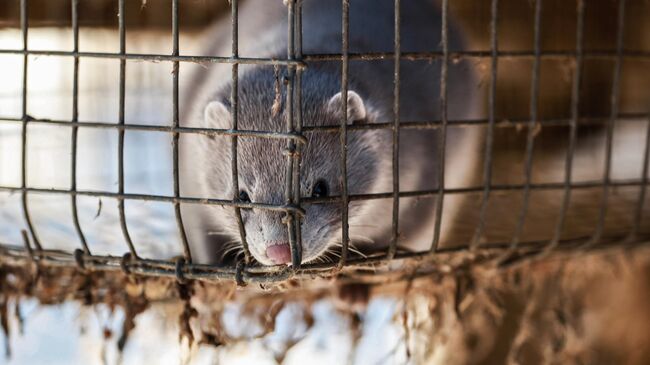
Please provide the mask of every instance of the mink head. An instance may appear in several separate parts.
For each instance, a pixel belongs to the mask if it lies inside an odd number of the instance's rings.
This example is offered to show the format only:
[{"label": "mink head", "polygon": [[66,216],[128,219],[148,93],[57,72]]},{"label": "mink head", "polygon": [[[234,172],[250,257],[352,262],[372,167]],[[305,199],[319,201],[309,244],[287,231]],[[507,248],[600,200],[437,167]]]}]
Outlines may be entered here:
[{"label": "mink head", "polygon": [[[240,201],[282,206],[286,202],[285,190],[287,167],[287,140],[242,136],[238,137],[237,155],[238,191],[233,188],[231,164],[231,136],[215,136],[202,138],[206,156],[192,156],[201,165],[197,173],[204,197],[230,199],[236,196]],[[286,132],[287,107],[286,102],[286,87],[283,82],[284,75],[272,69],[259,67],[240,76],[238,89],[237,130]],[[303,198],[340,196],[342,192],[341,140],[339,130],[303,132],[308,142],[300,150],[300,193]],[[286,264],[291,262],[287,224],[283,222],[284,212],[258,208],[242,208],[241,213],[250,252],[257,261],[265,265]],[[306,214],[301,221],[302,263],[335,257],[328,252],[339,252],[341,243],[341,203],[302,203]],[[372,130],[349,130],[347,141],[347,181],[349,194],[367,193],[372,190],[382,169],[386,169],[386,158],[381,156],[391,149],[382,143],[382,134]],[[337,73],[311,72],[305,74],[302,81],[302,122],[304,127],[317,126],[339,126],[344,116],[340,80]],[[230,89],[229,85],[208,100],[203,109],[202,125],[207,128],[229,129],[233,127],[231,114]],[[371,103],[351,85],[347,94],[347,125],[377,122],[382,110]],[[243,250],[236,213],[233,207],[212,206],[209,219],[224,233],[235,250]],[[362,207],[351,205],[349,212],[350,222],[362,212]]]}]

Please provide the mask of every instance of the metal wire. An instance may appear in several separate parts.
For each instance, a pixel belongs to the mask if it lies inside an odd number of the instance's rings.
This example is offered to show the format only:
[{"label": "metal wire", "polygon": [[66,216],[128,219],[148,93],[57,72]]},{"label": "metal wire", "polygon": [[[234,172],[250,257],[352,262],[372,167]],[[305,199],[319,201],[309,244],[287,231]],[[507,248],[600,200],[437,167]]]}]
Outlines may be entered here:
[{"label": "metal wire", "polygon": [[[31,192],[47,194],[57,194],[101,197],[128,200],[153,201],[159,202],[213,205],[284,212],[290,211],[304,216],[304,210],[300,207],[292,205],[278,205],[263,203],[250,203],[228,200],[201,198],[179,197],[145,194],[126,193],[122,194],[104,191],[73,190],[25,187],[27,188],[0,185],[0,191],[15,192]],[[390,193],[353,194],[348,196],[349,201],[384,199],[392,199],[394,194]],[[440,190],[400,191],[399,198],[418,197],[436,197]],[[609,183],[612,188],[623,187],[641,187],[644,183],[643,179],[624,179],[620,180],[613,180]],[[549,190],[563,190],[566,184],[562,183],[532,183],[528,185],[531,191],[538,190],[542,191]],[[341,203],[341,196],[330,196],[318,198],[303,197],[302,201],[307,204]],[[443,194],[464,194],[482,192],[483,186],[462,188],[447,188],[443,190]],[[602,180],[573,182],[570,186],[571,190],[586,189],[602,186]],[[493,184],[492,191],[509,191],[524,190],[525,184]]]},{"label": "metal wire", "polygon": [[523,200],[516,226],[510,247],[515,248],[518,244],[522,233],[528,210],[532,172],[533,154],[537,123],[538,111],[539,89],[540,60],[541,50],[541,20],[542,0],[535,0],[534,31],[534,44],[535,56],[533,64],[531,89],[530,108],[530,119],[528,125],[524,169],[525,180],[523,192]]},{"label": "metal wire", "polygon": [[[197,63],[216,63],[262,65],[294,66],[304,68],[307,62],[341,61],[343,54],[314,54],[304,55],[302,61],[270,58],[229,57],[209,56],[169,55],[134,53],[86,52],[39,50],[1,49],[0,54],[71,57],[107,59],[118,59],[148,61],[152,62],[173,61]],[[444,58],[442,52],[403,52],[401,56],[402,60],[412,61],[419,60],[432,60]],[[349,53],[349,60],[382,60],[394,58],[394,54],[390,52],[369,52],[365,53]],[[449,58],[454,59],[476,59],[491,58],[491,51],[464,51],[462,52],[449,52]],[[534,53],[529,51],[500,51],[497,56],[501,59],[531,59],[535,57]],[[590,50],[584,54],[585,59],[617,59],[617,52],[609,50]],[[573,57],[573,51],[546,51],[539,58],[544,59],[569,59]],[[638,50],[624,50],[622,54],[625,58],[634,59],[647,59],[650,55],[650,51]]]},{"label": "metal wire", "polygon": [[[300,185],[294,186],[293,182],[293,178],[297,173],[297,169],[300,162],[300,157],[296,150],[296,143],[292,140],[287,140],[287,164],[285,184],[286,205],[294,205],[296,202],[295,197],[300,195]],[[289,240],[292,256],[292,266],[294,270],[298,270],[302,262],[302,245],[300,241],[300,235],[296,234],[297,228],[295,227],[300,227],[300,218],[292,212],[286,212],[284,218],[287,225]],[[295,83],[296,69],[292,66],[287,66],[286,92],[287,102],[286,125],[287,133],[293,133],[295,129],[294,121],[295,107],[300,108],[300,101],[295,100],[294,90],[300,86]],[[287,0],[287,15],[288,19],[287,23],[288,27],[287,32],[287,59],[294,60],[296,52],[295,39],[295,33],[296,23],[295,0]]]},{"label": "metal wire", "polygon": [[606,140],[605,145],[606,152],[605,155],[605,163],[603,177],[602,196],[600,210],[593,238],[590,245],[599,241],[602,235],[607,213],[607,206],[611,182],[611,161],[614,127],[619,107],[620,79],[622,64],[622,56],[624,39],[625,19],[625,0],[619,0],[618,5],[617,22],[616,45],[617,55],[613,70],[613,79],[610,100],[611,107],[610,114],[610,118],[607,124]]},{"label": "metal wire", "polygon": [[[96,271],[123,271],[125,267],[130,272],[134,274],[162,277],[176,277],[176,261],[168,260],[154,260],[142,258],[135,260],[124,261],[122,257],[110,256],[88,255],[82,254],[78,258],[86,269]],[[316,275],[326,275],[332,273],[332,263],[310,263],[302,265],[301,269],[295,272],[284,266],[249,266],[241,270],[241,278],[244,283],[269,283],[283,281],[292,277],[308,279],[312,278]],[[237,266],[223,268],[212,265],[188,264],[182,267],[183,277],[188,280],[214,281],[227,280],[235,280],[237,273]],[[41,264],[57,267],[77,266],[77,260],[72,253],[53,250],[47,250],[37,249],[32,251],[33,257]],[[25,263],[32,262],[32,258],[28,249],[3,243],[0,247],[0,255],[6,260],[12,260]],[[364,258],[351,258],[347,263],[346,267],[371,267],[391,262],[383,255]],[[518,249],[528,253],[537,253],[546,241],[535,240],[520,242]],[[591,239],[590,235],[562,241],[558,249],[563,248],[569,250],[583,245]],[[430,252],[404,253],[398,252],[392,260],[413,260],[417,262],[430,256]],[[626,237],[621,235],[604,236],[597,247],[605,248],[619,243]],[[482,245],[481,249],[494,250],[498,253],[509,248],[509,242],[496,242]],[[465,252],[468,248],[465,244],[451,247],[441,248],[436,252],[440,254]],[[639,235],[640,243],[646,245],[650,235]],[[446,264],[439,269],[444,272]]]},{"label": "metal wire", "polygon": [[[125,87],[126,65],[126,59],[120,59],[119,86],[119,114],[118,125],[125,125]],[[132,257],[136,259],[138,258],[137,252],[129,233],[126,221],[125,212],[124,199],[118,196],[118,207],[120,224],[124,239],[127,244]],[[124,146],[125,130],[118,130],[118,195],[124,194]],[[124,7],[124,0],[119,0],[119,8],[118,12],[119,26],[119,35],[120,53],[123,54],[126,52],[126,33]]]},{"label": "metal wire", "polygon": [[[172,70],[172,101],[173,105],[172,114],[172,124],[174,128],[179,128],[179,62],[174,60]],[[192,256],[181,213],[180,203],[174,203],[174,209],[177,226],[183,248],[184,257],[186,262],[192,263]],[[175,132],[172,136],[172,142],[173,154],[172,156],[173,164],[172,168],[173,172],[173,185],[174,195],[176,198],[180,197],[179,170],[179,133]],[[172,55],[179,56],[179,25],[178,0],[172,0]]]},{"label": "metal wire", "polygon": [[477,226],[474,235],[472,239],[471,248],[474,249],[480,244],[480,240],[484,229],[488,203],[490,197],[492,178],[492,161],[495,120],[495,111],[498,63],[498,39],[497,35],[498,23],[498,0],[492,0],[491,5],[490,40],[490,46],[492,54],[490,76],[490,86],[488,98],[488,123],[485,142],[484,163],[484,172],[483,181],[484,189]]},{"label": "metal wire", "polygon": [[557,246],[561,236],[565,221],[571,195],[571,186],[573,166],[573,160],[575,153],[579,113],[581,80],[582,82],[584,32],[585,4],[584,0],[577,0],[577,18],[576,41],[576,59],[574,75],[572,83],[571,102],[571,120],[569,138],[569,142],[565,164],[565,186],[559,216],[553,237],[545,252],[549,252]]},{"label": "metal wire", "polygon": [[[24,189],[27,187],[27,163],[28,159],[27,152],[28,124],[31,118],[27,113],[27,97],[28,63],[28,55],[26,52],[23,57],[22,99],[22,115],[21,119],[22,123],[22,150],[21,173],[21,187]],[[22,209],[25,220],[35,245],[38,250],[42,249],[40,241],[34,229],[28,207],[28,198],[27,191],[23,189],[22,194]],[[27,0],[21,0],[20,7],[21,30],[23,46],[23,50],[27,52],[28,46],[28,4]]]},{"label": "metal wire", "polygon": [[346,263],[348,257],[349,239],[349,230],[348,211],[349,207],[347,161],[347,147],[348,140],[347,136],[348,124],[348,74],[349,60],[348,56],[349,50],[349,0],[342,0],[342,29],[341,50],[342,54],[341,65],[341,81],[342,119],[339,126],[340,134],[340,145],[341,187],[341,200],[340,204],[341,214],[341,256],[337,267],[341,269]]},{"label": "metal wire", "polygon": [[[445,58],[443,51],[432,51],[430,52],[401,52],[401,59],[411,61],[420,60],[433,60]],[[368,61],[392,59],[396,55],[391,52],[368,52],[366,53],[350,53],[348,56],[350,60],[364,60]],[[492,51],[456,51],[448,53],[450,59],[483,59],[492,57]],[[501,59],[507,60],[512,59],[533,59],[537,57],[534,52],[528,51],[498,51],[497,56]],[[339,61],[343,58],[341,54],[309,54],[302,58],[306,62],[331,61]],[[584,57],[590,59],[617,59],[617,53],[610,50],[591,50],[584,53]],[[539,55],[540,59],[571,59],[574,55],[572,51],[545,51],[543,54]],[[650,55],[650,51],[640,50],[624,50],[622,55],[626,58],[635,59],[645,59]]]},{"label": "metal wire", "polygon": [[129,60],[148,61],[153,62],[172,61],[198,63],[198,64],[207,63],[241,64],[260,65],[291,65],[299,67],[305,67],[301,62],[282,59],[262,58],[230,57],[208,56],[195,56],[177,55],[179,56],[156,54],[126,53],[90,52],[54,51],[46,50],[23,50],[1,49],[0,54],[11,54],[22,55],[45,56],[72,57],[106,59]]},{"label": "metal wire", "polygon": [[[301,136],[303,127],[301,100],[302,102],[302,68],[296,66],[295,70],[294,93],[294,109],[290,112],[294,113],[294,132]],[[292,175],[293,197],[292,203],[296,206],[300,206],[301,202],[300,179],[301,164],[300,160],[302,144],[293,142],[295,151]],[[302,0],[295,0],[294,27],[294,59],[302,59]],[[304,218],[300,215],[294,214],[294,223],[293,228],[295,233],[296,247],[300,252],[292,252],[292,262],[296,263],[300,263],[297,267],[294,263],[294,268],[298,268],[301,263],[302,259],[302,243],[301,220]]]},{"label": "metal wire", "polygon": [[31,192],[60,195],[61,194],[111,198],[115,199],[166,202],[174,204],[179,203],[214,205],[224,206],[237,208],[256,209],[284,212],[290,212],[304,216],[304,210],[300,207],[289,205],[278,205],[263,203],[248,203],[239,201],[204,198],[197,198],[165,196],[148,194],[118,193],[103,191],[95,191],[55,189],[26,187],[0,186],[0,191],[28,193]]},{"label": "metal wire", "polygon": [[440,98],[441,130],[439,131],[438,148],[438,178],[437,180],[438,186],[436,198],[436,207],[433,239],[430,249],[430,253],[435,253],[438,248],[441,232],[441,228],[444,200],[444,192],[446,143],[448,119],[447,118],[448,107],[447,103],[448,91],[447,85],[448,77],[449,51],[448,28],[447,19],[448,21],[448,0],[442,0],[441,42],[443,50],[443,58],[441,67],[440,88]]},{"label": "metal wire", "polygon": [[396,56],[394,58],[394,75],[393,84],[394,88],[393,93],[394,97],[393,112],[392,145],[392,181],[393,185],[392,228],[391,240],[386,257],[391,260],[396,253],[399,235],[399,185],[399,162],[400,122],[400,87],[401,79],[400,75],[401,67],[401,0],[395,0],[394,7],[394,52]]},{"label": "metal wire", "polygon": [[[301,144],[306,144],[307,140],[304,134],[317,132],[336,133],[340,131],[340,126],[303,126],[302,134],[292,133],[246,130],[185,127],[178,127],[157,125],[126,124],[122,125],[111,123],[97,122],[56,120],[48,119],[36,119],[29,116],[29,122],[33,124],[60,125],[87,128],[107,129],[131,131],[152,131],[186,134],[197,134],[207,136],[235,136],[247,138],[256,138],[277,139],[281,140],[292,139]],[[442,122],[438,121],[402,121],[399,129],[436,129],[442,127]],[[520,125],[529,123],[529,118],[514,118],[510,119],[495,120],[494,128],[519,128]],[[392,129],[395,123],[374,123],[372,124],[356,124],[347,126],[347,130],[371,130]],[[464,120],[448,120],[448,126],[472,126],[489,125],[489,119],[468,119]],[[565,126],[571,124],[571,118],[540,118],[539,123],[543,126]],[[579,124],[594,125],[607,124],[610,117],[593,116],[579,118]],[[631,112],[633,113],[618,113],[617,120],[637,122],[646,118],[647,114]],[[0,117],[0,122],[22,122],[22,118],[8,117]]]},{"label": "metal wire", "polygon": [[[233,204],[239,201],[238,157],[238,136],[235,134],[231,134],[231,175],[233,190]],[[236,130],[238,126],[238,63],[233,63],[231,71],[231,82],[232,82],[230,99],[231,111],[232,129]],[[238,57],[238,0],[231,0],[231,22],[232,40],[231,53],[233,58]],[[241,242],[243,247],[245,263],[248,264],[251,260],[251,256],[247,240],[245,227],[241,213],[241,206],[234,205],[235,215],[236,215]]]},{"label": "metal wire", "polygon": [[[25,234],[24,249],[0,242],[0,257],[35,260],[55,266],[77,266],[90,270],[120,270],[136,274],[176,277],[180,280],[235,280],[239,283],[283,281],[289,278],[331,274],[345,267],[374,265],[402,259],[420,260],[434,253],[449,253],[472,249],[492,249],[508,252],[523,250],[543,254],[551,250],[618,242],[627,236],[628,241],[637,243],[650,237],[640,233],[650,162],[650,117],[645,113],[619,113],[622,60],[650,60],[649,50],[624,50],[625,0],[618,0],[616,50],[584,50],[586,0],[577,0],[576,49],[568,51],[542,51],[541,46],[542,0],[535,0],[534,17],[534,51],[503,51],[498,48],[499,0],[491,0],[490,51],[451,51],[449,43],[449,0],[441,0],[441,50],[428,52],[402,52],[402,26],[401,0],[394,0],[394,48],[392,52],[350,53],[350,0],[342,0],[341,54],[302,54],[302,0],[287,0],[287,57],[279,59],[239,57],[238,20],[238,0],[231,0],[232,49],[230,57],[179,55],[179,0],[172,0],[172,51],[169,55],[126,53],[125,0],[119,0],[119,53],[79,52],[78,0],[72,0],[73,51],[30,50],[28,46],[28,0],[20,0],[22,49],[1,49],[0,53],[23,56],[22,115],[18,118],[0,117],[0,123],[21,123],[22,158],[20,187],[0,185],[0,191],[21,194],[23,213],[30,237]],[[179,117],[179,69],[182,62],[231,64],[232,84],[230,98],[232,129],[217,129],[181,127]],[[182,134],[229,137],[231,141],[231,178],[234,189],[232,199],[191,198],[181,196],[179,177],[179,139]],[[229,268],[194,264],[180,208],[181,204],[221,205],[235,210],[245,259]],[[238,130],[238,85],[240,64],[286,67],[286,120],[284,132]],[[283,204],[250,203],[239,201],[238,138],[258,138],[286,141],[287,167],[285,174],[285,200]],[[126,193],[124,187],[124,134],[133,131],[169,133],[172,137],[173,192],[172,196]],[[125,123],[125,81],[127,60],[170,62],[172,67],[172,119],[169,125],[144,125]],[[127,227],[125,204],[129,200],[173,203],[184,259],[180,261],[152,260],[138,257]],[[29,56],[73,57],[72,119],[68,120],[35,119],[27,114]],[[348,124],[349,61],[394,60],[392,122]],[[347,172],[348,132],[386,129],[392,133],[392,191],[369,194],[349,194]],[[28,128],[30,124],[71,127],[71,180],[69,189],[48,189],[29,186],[27,172]],[[78,120],[79,62],[84,58],[118,60],[120,64],[118,123],[88,122]],[[115,130],[118,134],[118,192],[79,190],[77,186],[77,144],[79,128]],[[338,133],[340,145],[341,195],[315,198],[300,196],[300,154],[311,133]],[[302,76],[312,62],[341,62],[341,88],[343,117],[337,126],[302,126]],[[491,61],[487,119],[448,120],[449,61],[486,59]],[[440,120],[422,121],[400,120],[401,69],[404,63],[419,60],[440,60]],[[400,157],[399,142],[401,129],[438,129],[438,186],[431,190],[405,191],[400,190],[399,161]],[[390,244],[386,253],[364,258],[349,255],[349,202],[390,198],[393,204]],[[81,228],[77,206],[78,195],[117,199],[121,230],[131,256],[119,257],[93,255]],[[70,196],[73,221],[81,247],[74,253],[43,249],[30,217],[27,197],[32,193]],[[246,232],[241,210],[249,208],[284,213],[292,254],[292,266],[261,266],[253,263],[246,238]],[[445,186],[445,161],[447,129],[451,127],[486,128],[482,183],[479,187],[449,188]],[[333,263],[302,263],[301,221],[305,204],[338,204],[341,210],[341,259]],[[526,118],[497,119],[495,114],[498,62],[505,59],[533,60],[530,106],[530,115]],[[436,197],[434,233],[429,252],[409,253],[398,252],[400,198]],[[570,104],[570,118],[540,118],[538,107],[541,62],[546,59],[575,61]],[[637,179],[611,179],[613,126],[616,119],[647,123],[642,175]],[[563,181],[555,183],[533,183],[531,177],[536,129],[541,126],[569,126],[569,134]],[[517,128],[528,127],[524,160],[524,182],[520,184],[492,184],[494,140],[496,128]],[[478,224],[470,241],[439,248],[445,195],[482,193]],[[614,62],[610,112],[608,116],[580,117],[580,88],[586,59],[610,60]],[[604,176],[601,180],[575,182],[572,178],[578,128],[584,125],[605,125],[606,133]],[[509,191],[523,192],[523,201],[512,239],[508,242],[482,242],[491,193]],[[557,222],[551,238],[544,240],[522,240],[530,194],[534,191],[561,191],[563,196]],[[596,230],[592,236],[561,239],[572,194],[575,190],[601,188],[603,192]],[[618,187],[639,187],[639,199],[635,207],[631,231],[625,235],[606,235],[603,229],[607,212],[608,191]]]},{"label": "metal wire", "polygon": [[[72,126],[71,139],[71,181],[70,190],[74,191],[77,190],[77,153],[78,131],[78,126]],[[75,57],[73,67],[73,92],[72,115],[72,122],[78,122],[78,113],[79,57]],[[77,235],[81,243],[83,249],[86,254],[91,254],[88,244],[80,226],[78,214],[77,201],[77,197],[72,194],[71,199],[73,221]],[[73,36],[73,51],[77,52],[79,48],[79,35],[78,12],[78,0],[73,0],[71,5]]]}]

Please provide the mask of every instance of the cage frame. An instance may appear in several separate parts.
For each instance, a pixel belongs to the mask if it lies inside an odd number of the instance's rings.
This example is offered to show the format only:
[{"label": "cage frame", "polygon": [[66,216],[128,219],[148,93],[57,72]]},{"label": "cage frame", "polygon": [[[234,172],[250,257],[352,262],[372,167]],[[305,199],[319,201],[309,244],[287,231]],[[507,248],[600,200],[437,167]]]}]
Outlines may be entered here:
[{"label": "cage frame", "polygon": [[[650,121],[650,115],[639,113],[619,113],[622,59],[650,60],[650,51],[632,51],[624,49],[625,0],[618,1],[615,50],[588,51],[584,49],[585,0],[577,0],[576,45],[574,51],[542,51],[540,37],[543,0],[534,0],[534,51],[499,51],[497,36],[499,0],[491,0],[490,51],[450,51],[448,41],[448,16],[449,0],[441,0],[441,51],[421,52],[402,52],[400,36],[401,23],[400,0],[394,0],[394,51],[390,53],[349,53],[349,0],[342,0],[341,54],[302,54],[302,0],[287,0],[287,55],[284,59],[240,57],[238,45],[238,0],[230,0],[231,34],[231,57],[183,55],[179,52],[179,0],[172,0],[172,54],[149,54],[127,53],[126,46],[125,0],[118,0],[119,53],[79,51],[78,0],[71,1],[73,46],[71,51],[33,50],[28,47],[28,0],[20,0],[20,23],[23,49],[0,49],[0,55],[23,55],[22,116],[18,118],[0,117],[0,123],[21,123],[21,187],[0,186],[0,191],[21,194],[21,207],[27,230],[23,232],[23,247],[0,244],[0,256],[58,266],[75,265],[84,270],[115,270],[153,276],[174,276],[179,280],[235,280],[242,285],[250,282],[271,283],[295,277],[336,273],[344,269],[385,263],[392,260],[422,260],[443,253],[463,252],[483,249],[500,251],[501,264],[516,255],[542,255],[566,247],[592,247],[618,242],[639,243],[650,238],[639,233],[648,182],[647,174],[650,157],[650,126],[646,134],[641,179],[612,180],[611,163],[613,127],[616,120]],[[232,129],[181,127],[179,113],[179,72],[181,62],[205,62],[231,64],[231,96]],[[181,133],[229,137],[231,141],[231,177],[235,192],[232,199],[188,198],[180,194],[179,167],[179,141]],[[235,210],[245,257],[243,261],[231,267],[194,264],[181,210],[181,204],[201,204],[226,206]],[[288,112],[284,132],[239,130],[237,121],[238,101],[238,68],[240,64],[265,65],[286,68],[286,100]],[[280,205],[239,201],[237,151],[239,138],[260,138],[286,141],[285,203]],[[127,131],[157,131],[172,134],[172,168],[173,196],[125,193],[124,188],[124,136]],[[152,126],[125,122],[125,86],[127,60],[172,63],[172,126]],[[348,63],[355,60],[394,60],[393,123],[347,125]],[[391,192],[372,194],[349,194],[347,178],[347,135],[350,130],[386,129],[392,131],[392,166],[393,188]],[[72,119],[68,120],[34,119],[27,112],[27,84],[29,56],[73,57]],[[156,201],[172,203],[183,257],[175,261],[146,259],[139,256],[129,233],[125,212],[124,200]],[[69,189],[48,189],[31,187],[27,184],[28,126],[32,123],[71,127],[71,176]],[[119,100],[118,123],[88,122],[78,120],[79,62],[81,58],[119,59]],[[118,192],[78,190],[76,164],[78,131],[80,127],[118,130]],[[307,141],[306,134],[315,132],[340,133],[341,195],[318,198],[303,197],[300,193],[300,152]],[[302,74],[309,71],[309,62],[340,61],[343,117],[338,126],[303,126],[301,104]],[[487,118],[469,120],[447,120],[447,81],[448,65],[451,59],[490,60]],[[399,137],[401,129],[440,129],[438,189],[423,191],[399,191]],[[442,60],[440,74],[440,120],[424,121],[400,121],[400,67],[403,60]],[[446,136],[448,127],[486,125],[483,185],[466,188],[445,188],[444,179]],[[348,206],[351,201],[392,198],[393,206],[390,244],[384,254],[363,258],[349,258]],[[254,265],[248,247],[240,209],[255,208],[284,212],[291,250],[292,267]],[[341,205],[342,245],[339,262],[302,264],[300,219],[305,215],[301,204],[337,204]],[[94,255],[80,225],[77,206],[77,196],[117,198],[121,233],[129,251],[122,257]],[[74,227],[81,246],[73,252],[64,252],[44,248],[32,221],[28,202],[30,193],[70,195]],[[529,117],[504,120],[495,118],[495,97],[499,59],[533,59]],[[404,253],[396,251],[399,232],[399,206],[401,197],[438,197],[431,246],[427,252]],[[540,62],[550,58],[574,60],[576,65],[571,84],[571,116],[567,118],[540,118],[538,111]],[[559,183],[535,183],[531,181],[535,128],[539,125],[566,125],[570,127],[568,152],[565,157],[564,181]],[[479,218],[472,240],[467,246],[450,249],[438,247],[445,194],[482,193]],[[523,184],[495,184],[491,183],[494,130],[514,125],[526,126],[527,134]],[[610,115],[603,117],[583,117],[579,116],[580,91],[584,59],[614,59]],[[572,182],[572,167],[579,123],[606,125],[606,157],[602,180]],[[514,190],[523,192],[523,204],[518,216],[515,232],[510,242],[478,243],[485,226],[487,205],[493,192]],[[530,192],[535,190],[563,190],[563,198],[555,229],[550,240],[521,242],[520,237],[526,217]],[[562,240],[561,236],[572,192],[577,189],[599,188],[603,191],[597,226],[591,236]],[[633,215],[632,230],[624,236],[608,237],[602,233],[611,187],[639,186],[639,200]]]}]

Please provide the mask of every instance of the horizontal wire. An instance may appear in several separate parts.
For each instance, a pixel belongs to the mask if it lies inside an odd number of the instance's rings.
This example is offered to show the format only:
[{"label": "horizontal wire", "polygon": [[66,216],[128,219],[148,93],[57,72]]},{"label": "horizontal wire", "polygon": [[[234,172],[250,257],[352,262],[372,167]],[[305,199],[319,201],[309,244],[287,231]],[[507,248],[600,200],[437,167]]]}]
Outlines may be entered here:
[{"label": "horizontal wire", "polygon": [[227,206],[245,209],[259,209],[275,211],[293,212],[297,214],[304,215],[304,210],[298,207],[291,205],[279,205],[260,203],[232,202],[232,200],[228,200],[205,198],[177,197],[158,195],[140,194],[122,193],[124,194],[102,191],[52,189],[27,187],[26,188],[6,186],[0,186],[0,191],[19,192],[30,192],[46,194],[59,194],[98,197],[110,198],[130,200],[168,202],[176,204],[180,203]]},{"label": "horizontal wire", "polygon": [[[269,131],[183,127],[176,127],[160,125],[126,124],[119,124],[103,122],[70,121],[66,120],[38,119],[30,118],[29,122],[35,124],[41,124],[60,125],[70,127],[79,127],[138,131],[146,131],[189,134],[197,134],[207,136],[235,136],[254,138],[281,139],[293,139],[303,145],[307,143],[307,138],[301,134],[297,133],[273,132]],[[400,122],[400,129],[436,129],[442,127],[442,122],[438,120],[432,121],[408,121]],[[494,120],[494,128],[525,128],[529,122],[529,118],[517,118]],[[461,127],[489,125],[489,119],[480,119],[452,120],[447,121],[448,126]],[[347,126],[347,130],[365,130],[392,129],[394,125],[390,122],[388,123],[356,124]],[[549,127],[570,126],[573,118],[549,118],[545,119],[537,119],[542,127]],[[303,133],[323,132],[332,133],[340,133],[340,127],[336,125],[330,126],[303,126]],[[611,116],[586,116],[579,118],[578,123],[590,125],[595,124],[606,124]],[[645,122],[647,113],[619,113],[616,120]],[[22,118],[0,116],[0,123],[22,123]]]},{"label": "horizontal wire", "polygon": [[[0,49],[0,54],[71,57],[115,59],[135,60],[157,62],[167,61],[176,62],[240,64],[267,65],[280,65],[302,67],[308,62],[339,61],[343,58],[343,54],[314,54],[304,55],[302,60],[296,60],[265,58],[241,57],[173,55],[133,53],[84,52],[41,50]],[[490,50],[480,51],[449,52],[449,58],[453,61],[468,58],[488,59],[493,56]],[[443,52],[404,52],[400,54],[402,60],[433,60],[443,58]],[[382,60],[395,58],[393,52],[376,52],[374,53],[352,53],[348,55],[350,60]],[[588,59],[614,59],[618,57],[616,51],[602,50],[584,51],[583,58]],[[522,58],[527,59],[536,57],[533,51],[500,51],[496,54],[499,59]],[[540,54],[542,59],[557,58],[575,58],[575,50],[567,50],[565,51],[545,51]],[[621,53],[624,58],[645,59],[650,59],[650,51],[640,50],[626,50]]]},{"label": "horizontal wire", "polygon": [[[69,127],[78,127],[108,129],[114,129],[118,131],[126,130],[129,131],[140,131],[161,132],[187,134],[197,134],[207,136],[235,136],[256,138],[279,139],[292,139],[301,144],[306,144],[307,138],[297,133],[288,133],[264,131],[247,130],[227,129],[198,128],[190,127],[171,127],[158,125],[126,124],[118,124],[102,122],[78,122],[61,120],[37,119],[31,118],[28,122],[36,124],[42,124],[59,125]],[[21,118],[4,118],[0,117],[0,124],[4,122],[21,122]]]},{"label": "horizontal wire", "polygon": [[[0,185],[0,191],[17,192],[31,192],[49,194],[61,194],[113,198],[129,200],[154,201],[177,203],[216,205],[244,208],[273,210],[277,211],[294,212],[300,214],[304,214],[303,210],[297,206],[260,203],[235,202],[228,200],[207,198],[179,197],[159,195],[125,193],[124,194],[102,191],[53,189],[28,187],[20,187]],[[358,194],[349,195],[349,201],[385,199],[393,198],[393,192],[384,193]],[[310,204],[339,203],[342,196],[332,196],[315,198],[306,196],[301,198],[301,203]],[[399,198],[436,196],[441,191],[437,190],[403,191],[399,192]],[[561,190],[565,188],[565,182],[557,182],[555,183],[533,183],[529,185],[531,190]],[[615,187],[639,187],[644,185],[644,179],[630,179],[628,180],[612,180],[610,186]],[[462,194],[482,192],[483,186],[460,188],[446,188],[441,192],[445,194]],[[569,188],[576,189],[584,189],[602,187],[602,180],[574,182]],[[493,184],[492,191],[515,191],[524,189],[525,184]]]},{"label": "horizontal wire", "polygon": [[[176,265],[174,261],[156,260],[142,258],[125,262],[120,256],[82,255],[76,259],[74,254],[56,250],[34,250],[30,253],[26,248],[0,242],[0,255],[4,258],[5,264],[10,264],[11,260],[29,262],[35,259],[42,265],[48,265],[54,267],[78,267],[78,259],[82,261],[85,268],[96,271],[124,271],[125,266],[129,273],[152,276],[176,278]],[[296,278],[313,279],[314,275],[332,274],[337,262],[327,263],[304,263],[297,272],[284,265],[267,266],[253,264],[241,270],[243,282],[268,283],[284,281],[291,277]],[[184,278],[189,279],[207,281],[235,280],[237,275],[236,265],[222,266],[195,264],[185,264],[182,269]],[[421,252],[398,252],[392,259],[388,259],[385,254],[369,257],[352,257],[347,262],[346,267],[351,268],[373,267],[397,260],[413,260],[417,262],[431,258],[429,250]],[[524,255],[538,252],[543,249],[547,239],[537,241],[521,241],[518,249]],[[559,250],[569,251],[589,240],[590,236],[562,240],[558,246]],[[594,249],[605,248],[624,241],[627,235],[606,236]],[[482,245],[480,250],[501,252],[509,248],[509,242]],[[439,248],[438,254],[451,254],[467,250],[469,246],[459,246]],[[632,242],[647,245],[650,235],[638,236],[638,241]],[[448,265],[439,270],[446,272]],[[498,255],[486,259],[495,259]],[[426,271],[426,273],[436,272],[432,270]],[[373,270],[372,275],[376,275]]]},{"label": "horizontal wire", "polygon": [[[400,59],[409,61],[443,59],[445,54],[441,51],[435,51],[431,52],[402,52]],[[448,53],[450,60],[454,61],[466,58],[492,58],[492,50],[481,50],[479,51],[457,51]],[[374,52],[370,53],[349,53],[350,60],[363,60],[367,61],[391,59],[395,57],[393,52]],[[496,56],[500,59],[519,58],[531,59],[535,57],[535,51],[498,51]],[[306,62],[329,61],[336,61],[341,59],[343,55],[337,54],[309,54],[302,58]],[[613,59],[617,58],[617,53],[609,50],[593,50],[584,52],[584,58],[596,58]],[[542,51],[540,55],[544,59],[555,58],[575,58],[575,54],[574,50],[568,50],[564,51]],[[640,50],[627,50],[623,52],[623,57],[628,58],[646,58],[650,57],[650,51]]]},{"label": "horizontal wire", "polygon": [[303,63],[299,61],[282,59],[266,58],[233,57],[211,56],[192,56],[174,55],[152,54],[130,53],[86,52],[61,51],[49,50],[30,50],[8,49],[0,49],[0,54],[30,55],[39,56],[73,57],[109,59],[132,60],[158,62],[166,61],[175,62],[208,63],[241,64],[264,65],[290,65],[298,67],[304,67]]}]

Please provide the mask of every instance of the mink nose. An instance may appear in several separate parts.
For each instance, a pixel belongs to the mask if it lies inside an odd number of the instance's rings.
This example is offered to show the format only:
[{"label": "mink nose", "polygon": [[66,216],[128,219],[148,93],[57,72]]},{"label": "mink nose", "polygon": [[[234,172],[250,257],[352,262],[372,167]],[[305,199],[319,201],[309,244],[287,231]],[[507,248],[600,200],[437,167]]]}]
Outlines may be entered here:
[{"label": "mink nose", "polygon": [[275,264],[285,264],[291,262],[291,250],[289,244],[286,242],[272,242],[270,246],[267,247],[266,252],[267,257],[271,259]]}]

